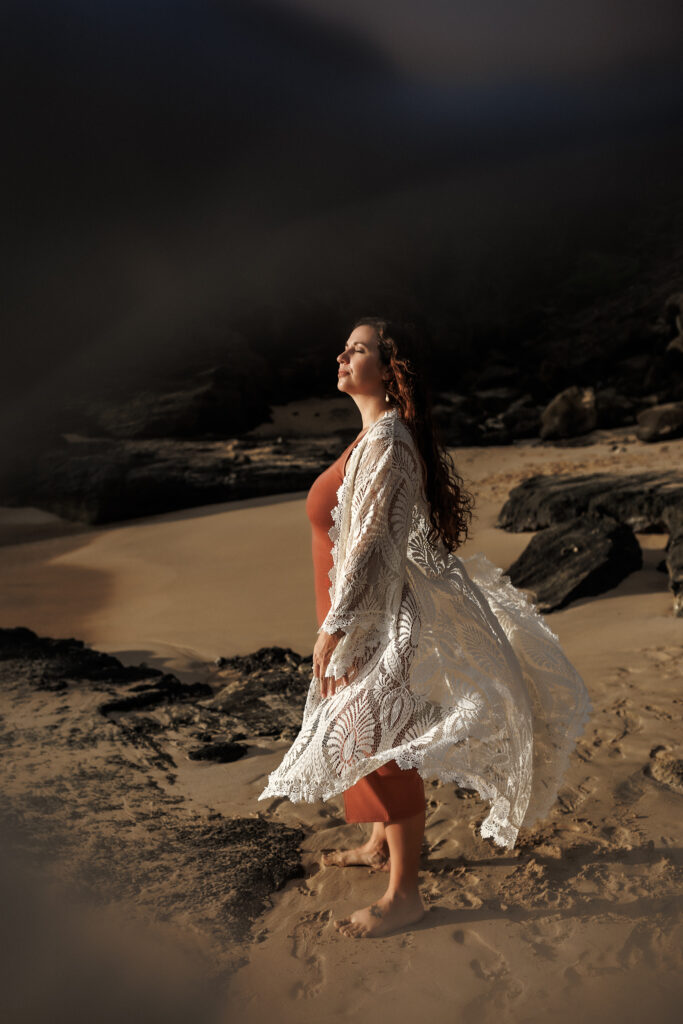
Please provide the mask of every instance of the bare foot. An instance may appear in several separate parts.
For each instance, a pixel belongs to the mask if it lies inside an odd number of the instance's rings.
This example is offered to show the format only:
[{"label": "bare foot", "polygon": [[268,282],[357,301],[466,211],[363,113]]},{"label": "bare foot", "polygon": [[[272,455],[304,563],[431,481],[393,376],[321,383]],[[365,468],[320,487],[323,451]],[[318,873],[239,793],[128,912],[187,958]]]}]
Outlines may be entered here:
[{"label": "bare foot", "polygon": [[347,918],[337,920],[333,923],[339,932],[348,937],[380,937],[392,931],[406,927],[419,921],[426,913],[418,891],[408,896],[384,896],[370,906],[354,912]]},{"label": "bare foot", "polygon": [[362,846],[349,850],[340,850],[322,851],[322,859],[323,866],[337,866],[341,867],[361,865],[368,866],[376,870],[390,871],[390,864],[388,844],[386,841],[380,845],[367,843]]}]

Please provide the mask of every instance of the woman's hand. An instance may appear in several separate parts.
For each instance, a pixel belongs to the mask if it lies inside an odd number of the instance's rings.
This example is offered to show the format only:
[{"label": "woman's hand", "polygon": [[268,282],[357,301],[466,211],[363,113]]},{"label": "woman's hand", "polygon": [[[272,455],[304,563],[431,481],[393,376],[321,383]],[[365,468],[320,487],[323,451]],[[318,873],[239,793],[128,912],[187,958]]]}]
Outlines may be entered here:
[{"label": "woman's hand", "polygon": [[321,629],[313,651],[313,673],[320,681],[320,693],[323,698],[333,695],[339,687],[349,684],[347,675],[342,676],[340,680],[324,676],[332,654],[344,633],[341,629],[332,635]]}]

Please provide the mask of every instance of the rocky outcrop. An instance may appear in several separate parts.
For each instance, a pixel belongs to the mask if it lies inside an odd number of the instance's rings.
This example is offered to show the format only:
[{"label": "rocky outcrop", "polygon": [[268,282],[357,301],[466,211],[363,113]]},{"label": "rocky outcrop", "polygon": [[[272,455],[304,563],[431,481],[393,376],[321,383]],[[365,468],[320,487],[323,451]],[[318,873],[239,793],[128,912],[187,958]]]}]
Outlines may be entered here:
[{"label": "rocky outcrop", "polygon": [[[225,501],[305,490],[358,432],[338,407],[341,397],[305,398],[321,381],[303,378],[296,367],[291,379],[254,352],[244,338],[234,338],[214,356],[188,357],[185,372],[160,371],[153,387],[130,394],[110,393],[70,406],[53,443],[41,434],[34,447],[17,449],[0,473],[0,504],[39,507],[78,522],[99,524]],[[442,442],[449,447],[503,445],[531,437],[550,444],[591,443],[593,431],[632,426],[637,438],[648,443],[683,436],[682,292],[668,288],[652,296],[617,295],[597,303],[594,308],[548,317],[547,332],[521,345],[513,365],[508,354],[494,348],[457,371],[449,364],[448,377],[435,382],[433,416]],[[293,403],[270,407],[274,396],[293,394],[322,406],[312,421]],[[284,408],[298,427],[290,434],[279,426],[288,421]],[[458,390],[449,390],[449,375]]]},{"label": "rocky outcrop", "polygon": [[669,575],[669,586],[673,593],[674,603],[674,613],[679,617],[683,617],[683,504],[667,508],[666,520],[669,530],[669,537],[666,549],[665,567]]},{"label": "rocky outcrop", "polygon": [[439,432],[442,443],[449,446],[470,446],[478,443],[482,433],[478,426],[477,415],[470,396],[454,393],[442,393],[437,396],[432,410],[434,422]]},{"label": "rocky outcrop", "polygon": [[239,344],[235,338],[226,346],[222,363],[193,367],[189,359],[185,372],[158,381],[156,388],[144,388],[129,394],[86,400],[71,407],[70,414],[79,430],[91,436],[105,436],[126,439],[162,438],[195,439],[210,436],[227,438],[237,436],[268,418],[271,371],[267,361],[243,342]]},{"label": "rocky outcrop", "polygon": [[668,344],[665,351],[673,357],[683,357],[683,291],[670,294],[665,304],[663,314],[665,321],[669,323],[675,332]]},{"label": "rocky outcrop", "polygon": [[466,395],[452,392],[439,392],[434,405],[433,414],[442,441],[445,445],[457,447],[468,446],[483,446],[512,443],[515,438],[526,438],[538,435],[542,406],[535,402],[530,393],[520,393],[518,389],[509,387],[474,390]]},{"label": "rocky outcrop", "polygon": [[222,728],[235,740],[247,735],[293,739],[299,730],[312,675],[312,655],[303,658],[289,648],[265,647],[250,655],[219,659],[224,685],[205,705],[221,712]]},{"label": "rocky outcrop", "polygon": [[680,342],[682,297],[680,286],[683,252],[678,240],[656,269],[652,266],[647,274],[639,271],[628,286],[602,291],[597,288],[594,299],[585,303],[554,303],[548,307],[544,322],[534,337],[529,338],[519,355],[519,365],[524,367],[525,385],[541,396],[558,394],[570,384],[595,390],[597,405],[601,389],[611,388],[621,397],[632,402],[637,410],[651,405],[683,400],[683,349]]},{"label": "rocky outcrop", "polygon": [[511,491],[498,516],[497,526],[513,532],[540,530],[508,572],[514,584],[534,591],[545,611],[562,606],[578,596],[603,592],[617,584],[624,576],[640,567],[640,550],[633,532],[661,532],[669,534],[666,563],[676,616],[683,616],[683,477],[673,471],[621,475],[611,474],[593,474],[578,476],[536,475],[524,481]]},{"label": "rocky outcrop", "polygon": [[[175,676],[142,665],[124,666],[114,656],[88,649],[80,640],[41,637],[27,628],[0,629],[0,688],[2,692],[0,819],[5,847],[46,872],[56,869],[99,901],[133,903],[152,918],[177,924],[178,934],[194,933],[202,951],[211,950],[208,974],[225,974],[242,963],[239,943],[249,938],[252,923],[269,904],[270,894],[303,873],[300,858],[303,829],[289,827],[255,810],[253,816],[227,817],[207,805],[205,792],[195,805],[192,788],[183,785],[176,768],[179,758],[208,760],[224,765],[225,785],[229,787],[232,755],[246,756],[250,744],[235,743],[235,736],[287,735],[296,712],[284,721],[283,710],[286,701],[301,709],[312,662],[285,648],[264,648],[245,658],[224,659],[225,673],[217,666],[215,682],[183,685]],[[272,684],[279,696],[268,709],[267,688]]]},{"label": "rocky outcrop", "polygon": [[345,443],[330,438],[257,441],[185,441],[168,439],[129,441],[105,438],[91,439],[74,438],[47,452],[5,481],[0,503],[11,506],[31,506],[47,510],[68,519],[91,524],[100,524],[180,509],[258,496],[307,490],[315,478],[343,449]]},{"label": "rocky outcrop", "polygon": [[514,586],[530,592],[539,611],[545,612],[560,608],[577,599],[603,593],[618,585],[626,576],[642,567],[642,556],[640,547],[630,527],[608,516],[584,515],[555,526],[547,527],[534,536],[518,559],[506,570]]},{"label": "rocky outcrop", "polygon": [[594,389],[571,386],[555,396],[542,412],[541,417],[540,437],[544,439],[569,437],[588,433],[597,427],[597,415]]},{"label": "rocky outcrop", "polygon": [[498,515],[497,526],[512,532],[536,530],[567,521],[588,513],[608,515],[628,525],[636,532],[670,532],[670,518],[683,503],[683,478],[680,473],[655,471],[643,473],[622,474],[600,473],[577,475],[533,475],[511,490]]},{"label": "rocky outcrop", "polygon": [[609,386],[595,389],[595,405],[598,429],[606,429],[617,428],[633,424],[637,410],[643,403],[621,393],[614,387]]},{"label": "rocky outcrop", "polygon": [[648,443],[663,440],[667,440],[683,436],[683,402],[656,405],[639,413],[637,417],[637,423],[636,434],[639,439]]}]

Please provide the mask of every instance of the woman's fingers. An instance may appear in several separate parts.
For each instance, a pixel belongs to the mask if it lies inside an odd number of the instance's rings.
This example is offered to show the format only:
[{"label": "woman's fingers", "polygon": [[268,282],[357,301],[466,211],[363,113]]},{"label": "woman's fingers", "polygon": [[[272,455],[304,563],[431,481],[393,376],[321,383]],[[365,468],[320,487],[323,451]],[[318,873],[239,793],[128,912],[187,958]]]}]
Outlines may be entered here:
[{"label": "woman's fingers", "polygon": [[323,698],[334,695],[341,688],[349,684],[348,676],[346,674],[339,679],[336,679],[332,676],[320,678],[320,693]]}]

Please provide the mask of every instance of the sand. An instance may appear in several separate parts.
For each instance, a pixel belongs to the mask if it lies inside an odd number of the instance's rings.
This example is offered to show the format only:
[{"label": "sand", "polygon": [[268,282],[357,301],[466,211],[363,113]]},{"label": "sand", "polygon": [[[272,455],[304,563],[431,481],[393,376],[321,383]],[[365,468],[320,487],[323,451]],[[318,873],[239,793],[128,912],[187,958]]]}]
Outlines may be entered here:
[{"label": "sand", "polygon": [[[257,925],[242,968],[231,978],[225,1001],[225,1019],[294,1021],[358,1019],[386,1011],[394,1021],[530,1021],[601,1020],[606,1012],[633,1023],[655,1013],[659,1022],[678,1019],[683,991],[680,915],[682,823],[680,679],[683,673],[683,623],[674,617],[666,574],[656,571],[667,536],[641,533],[644,567],[605,595],[581,600],[547,618],[586,683],[595,708],[549,820],[523,834],[511,854],[477,836],[484,809],[476,795],[434,782],[427,782],[428,812],[420,885],[427,916],[407,932],[369,941],[338,936],[332,920],[373,901],[386,887],[387,875],[362,868],[320,868],[320,849],[356,845],[370,827],[344,824],[341,799],[310,805],[255,799],[289,743],[261,741],[236,764],[180,766],[177,784],[188,800],[226,815],[258,815],[304,828],[303,857],[307,877],[286,884]],[[44,636],[75,637],[132,665],[142,661],[192,682],[212,678],[215,658],[278,643],[309,654],[317,637],[309,528],[302,494],[217,505],[93,528],[80,528],[38,510],[0,509],[0,626],[27,626]],[[626,472],[683,466],[683,439],[657,445],[640,444],[630,429],[594,432],[590,446],[563,447],[524,441],[511,446],[455,450],[456,465],[477,498],[477,515],[463,557],[479,549],[501,568],[511,564],[532,536],[496,530],[496,515],[510,488],[532,473]]]}]

